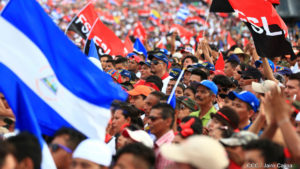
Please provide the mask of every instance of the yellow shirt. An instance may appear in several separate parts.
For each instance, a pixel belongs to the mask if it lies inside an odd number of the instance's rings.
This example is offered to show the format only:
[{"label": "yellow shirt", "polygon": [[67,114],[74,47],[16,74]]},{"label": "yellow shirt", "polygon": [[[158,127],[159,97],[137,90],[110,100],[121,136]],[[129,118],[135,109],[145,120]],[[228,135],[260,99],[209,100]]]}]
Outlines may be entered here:
[{"label": "yellow shirt", "polygon": [[[210,114],[214,113],[218,112],[217,111],[213,105],[208,112],[201,118],[202,122],[202,125],[205,126],[206,126],[208,122],[211,118]],[[199,118],[200,113],[200,109],[199,111],[197,111],[190,113],[189,117],[190,116],[191,116]]]}]

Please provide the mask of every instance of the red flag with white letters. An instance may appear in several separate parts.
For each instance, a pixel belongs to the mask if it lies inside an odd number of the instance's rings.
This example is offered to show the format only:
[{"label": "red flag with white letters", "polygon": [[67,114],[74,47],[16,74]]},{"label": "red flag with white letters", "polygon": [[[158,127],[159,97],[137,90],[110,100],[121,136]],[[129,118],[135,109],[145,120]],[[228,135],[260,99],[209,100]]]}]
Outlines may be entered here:
[{"label": "red flag with white letters", "polygon": [[73,31],[79,35],[84,39],[86,39],[94,23],[98,17],[98,16],[91,2],[90,2],[75,16],[69,24],[66,29],[66,33],[68,31]]},{"label": "red flag with white letters", "polygon": [[126,54],[126,49],[124,45],[120,39],[115,35],[113,31],[110,30],[107,26],[102,23],[100,19],[97,19],[95,22],[89,35],[85,46],[84,49],[84,53],[87,54],[89,53],[90,43],[92,39],[93,39],[97,49],[99,57],[100,56],[105,54],[114,55],[120,55],[124,56],[125,52]]},{"label": "red flag with white letters", "polygon": [[259,56],[263,57],[267,57],[271,59],[274,57],[279,56],[290,54],[290,55],[295,56],[290,43],[286,38],[288,34],[288,30],[286,25],[278,14],[273,6],[269,1],[263,0],[214,0],[211,7],[210,11],[215,12],[236,12],[240,20],[246,24],[252,35],[257,52]]}]

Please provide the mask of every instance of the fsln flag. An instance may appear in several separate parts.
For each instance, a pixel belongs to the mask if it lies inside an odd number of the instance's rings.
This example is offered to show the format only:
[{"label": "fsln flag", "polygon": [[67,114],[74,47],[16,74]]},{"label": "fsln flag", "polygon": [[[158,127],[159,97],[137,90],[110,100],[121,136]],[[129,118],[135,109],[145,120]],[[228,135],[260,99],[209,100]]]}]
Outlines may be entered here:
[{"label": "fsln flag", "polygon": [[[290,44],[287,40],[288,31],[287,27],[284,22],[278,14],[275,9],[269,1],[261,0],[250,1],[246,0],[214,0],[211,7],[210,11],[215,12],[230,12],[235,11],[238,15],[241,21],[245,22],[252,35],[257,52],[259,56],[263,57],[267,57],[271,59],[274,57],[279,56],[290,54],[293,58],[295,55]],[[222,9],[216,6],[222,6]]]},{"label": "fsln flag", "polygon": [[98,17],[93,5],[92,2],[90,2],[79,11],[79,12],[72,20],[69,24],[66,29],[66,33],[68,31],[73,31],[79,35],[84,39],[87,39],[89,33],[94,23]]},{"label": "fsln flag", "polygon": [[127,95],[118,84],[114,83],[110,76],[100,70],[89,61],[86,57],[61,31],[49,17],[35,0],[11,0],[3,11],[0,20],[0,76],[2,77],[0,81],[0,89],[8,99],[11,106],[16,108],[17,100],[17,87],[20,86],[21,90],[30,98],[27,103],[36,117],[39,125],[43,134],[52,135],[55,131],[63,126],[73,127],[90,137],[104,140],[106,127],[110,117],[110,104],[114,99],[125,100]]},{"label": "fsln flag", "polygon": [[107,26],[102,23],[100,19],[96,19],[96,20],[88,37],[86,41],[86,44],[84,48],[84,53],[87,54],[89,53],[90,44],[92,39],[93,39],[97,49],[99,57],[100,56],[105,54],[114,55],[122,55],[122,56],[126,53],[128,53],[125,47],[123,42],[115,35],[113,31],[110,30]]}]

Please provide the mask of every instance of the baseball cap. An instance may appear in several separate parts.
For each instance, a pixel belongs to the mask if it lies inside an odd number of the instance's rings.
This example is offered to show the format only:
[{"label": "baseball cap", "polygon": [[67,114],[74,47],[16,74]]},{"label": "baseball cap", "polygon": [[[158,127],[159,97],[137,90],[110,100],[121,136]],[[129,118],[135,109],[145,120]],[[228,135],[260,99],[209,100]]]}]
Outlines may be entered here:
[{"label": "baseball cap", "polygon": [[253,140],[257,140],[258,138],[259,137],[255,134],[251,132],[247,131],[240,131],[242,132],[234,133],[231,137],[227,138],[224,138],[220,139],[220,141],[223,145],[231,147],[238,146],[242,146],[247,144],[251,141]]},{"label": "baseball cap", "polygon": [[276,66],[276,72],[282,75],[285,75],[290,76],[292,73],[291,69],[290,69],[286,67]]},{"label": "baseball cap", "polygon": [[172,70],[171,68],[170,75],[171,77],[175,79],[179,79],[178,78],[181,72],[181,69],[177,68],[173,68]]},{"label": "baseball cap", "polygon": [[[268,62],[273,72],[274,72],[275,68],[274,63],[270,60],[268,58]],[[261,60],[257,60],[256,62],[255,60],[255,65],[257,69],[262,63],[262,61]]]},{"label": "baseball cap", "polygon": [[153,144],[154,145],[152,140],[148,133],[143,130],[140,130],[132,131],[128,129],[124,129],[126,130],[123,130],[122,135],[125,137],[131,138],[133,141],[138,142],[139,142],[150,148],[153,148]]},{"label": "baseball cap", "polygon": [[184,96],[180,96],[179,98],[178,96],[178,101],[186,105],[191,111],[195,111],[199,110],[199,107],[197,103],[193,100],[188,97]]},{"label": "baseball cap", "polygon": [[128,57],[126,58],[133,59],[138,63],[142,61],[144,61],[135,53],[130,53],[126,56]]},{"label": "baseball cap", "polygon": [[145,65],[144,64],[148,66],[149,67],[151,67],[151,63],[147,61],[146,62],[142,61],[138,63],[141,65]]},{"label": "baseball cap", "polygon": [[168,65],[169,61],[166,55],[162,53],[158,52],[156,53],[151,53],[148,55],[148,59],[152,61],[152,60],[154,57],[158,59],[163,61],[164,62]]},{"label": "baseball cap", "polygon": [[228,61],[235,61],[239,63],[240,63],[240,60],[236,54],[232,54],[232,56],[231,54],[227,60]]},{"label": "baseball cap", "polygon": [[160,150],[162,154],[166,159],[177,162],[190,164],[196,168],[207,169],[222,169],[228,167],[229,161],[224,147],[216,140],[207,136],[198,135],[189,137],[186,141],[179,144],[165,144],[161,146]]},{"label": "baseball cap", "polygon": [[211,71],[215,71],[215,69],[214,65],[209,62],[205,62],[201,64],[202,66],[203,67]]},{"label": "baseball cap", "polygon": [[182,52],[190,53],[194,55],[195,53],[194,49],[193,48],[189,46],[185,46],[181,51]]},{"label": "baseball cap", "polygon": [[107,71],[107,72],[113,79],[119,83],[122,83],[122,79],[121,76],[120,71],[111,69],[112,70]]},{"label": "baseball cap", "polygon": [[163,48],[164,49],[159,49],[158,53],[159,52],[160,52],[166,55],[167,56],[169,56],[171,54],[167,49]]},{"label": "baseball cap", "polygon": [[130,79],[131,79],[131,75],[130,71],[123,69],[122,69],[120,73],[122,77],[123,76],[128,77]]},{"label": "baseball cap", "polygon": [[246,68],[245,71],[241,71],[241,76],[248,77],[255,79],[260,80],[260,79],[262,76],[261,72],[256,68],[250,66]]},{"label": "baseball cap", "polygon": [[152,92],[150,88],[150,87],[143,85],[139,85],[137,86],[132,90],[128,91],[128,94],[132,96],[142,95],[147,96]]},{"label": "baseball cap", "polygon": [[[277,86],[276,82],[275,82],[271,80],[266,80],[262,82],[263,83],[252,82],[252,88],[255,92],[260,93],[265,93],[269,91],[270,91],[272,86]],[[279,86],[278,89],[280,90]]]},{"label": "baseball cap", "polygon": [[193,87],[198,88],[199,84],[200,85],[204,86],[210,90],[211,90],[216,96],[218,92],[218,88],[217,85],[213,82],[208,80],[204,80],[199,83],[200,82],[193,82],[192,85]]},{"label": "baseball cap", "polygon": [[109,167],[112,159],[112,153],[107,144],[99,140],[93,139],[87,139],[83,141],[82,141],[75,150],[73,154],[73,158],[81,158],[95,163],[101,165],[108,167]]},{"label": "baseball cap", "polygon": [[244,102],[248,103],[252,108],[255,111],[253,112],[257,112],[257,111],[259,107],[260,103],[256,96],[250,92],[248,91],[243,91],[239,93],[235,92],[236,91],[231,91],[228,95],[228,96],[231,100],[235,100],[233,99],[237,98],[243,101]]}]

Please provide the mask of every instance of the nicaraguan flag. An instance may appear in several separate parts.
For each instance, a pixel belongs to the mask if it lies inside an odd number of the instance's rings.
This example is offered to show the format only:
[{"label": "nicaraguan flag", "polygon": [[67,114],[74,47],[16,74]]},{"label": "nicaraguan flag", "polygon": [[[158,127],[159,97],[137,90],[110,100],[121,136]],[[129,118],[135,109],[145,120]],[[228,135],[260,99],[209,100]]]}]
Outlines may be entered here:
[{"label": "nicaraguan flag", "polygon": [[100,59],[99,59],[97,50],[93,39],[92,38],[91,42],[88,55],[88,59],[93,63],[101,70],[103,70],[101,63],[100,64]]},{"label": "nicaraguan flag", "polygon": [[140,54],[144,54],[144,55],[147,60],[147,51],[143,44],[142,43],[138,37],[135,41],[133,48],[134,48],[134,52],[136,52]]},{"label": "nicaraguan flag", "polygon": [[105,130],[110,117],[110,104],[114,99],[125,100],[127,95],[118,84],[114,83],[110,76],[100,70],[89,61],[86,57],[64,34],[52,21],[35,0],[11,0],[2,12],[0,19],[0,91],[3,92],[14,112],[22,111],[18,107],[18,103],[24,101],[21,97],[18,98],[18,88],[28,99],[24,103],[35,116],[42,133],[48,135],[53,135],[56,130],[63,126],[75,128],[91,138],[105,139]]}]

